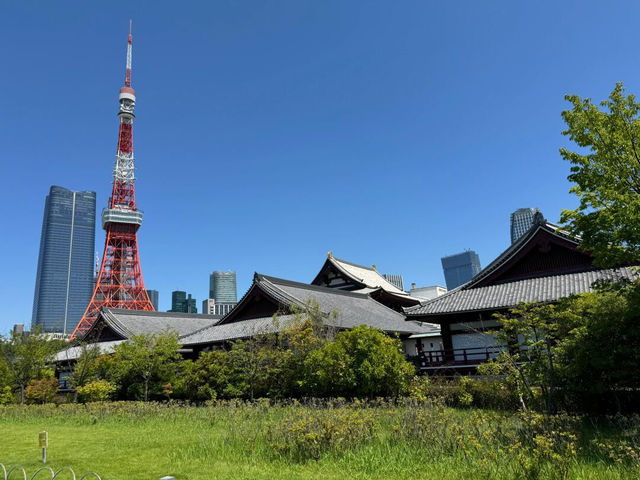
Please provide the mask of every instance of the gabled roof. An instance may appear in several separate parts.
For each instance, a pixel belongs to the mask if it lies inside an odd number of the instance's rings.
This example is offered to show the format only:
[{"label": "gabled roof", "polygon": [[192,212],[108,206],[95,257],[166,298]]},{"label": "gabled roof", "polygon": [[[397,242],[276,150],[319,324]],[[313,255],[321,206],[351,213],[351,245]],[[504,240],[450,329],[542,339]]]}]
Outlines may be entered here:
[{"label": "gabled roof", "polygon": [[[164,331],[176,332],[180,336],[219,322],[221,316],[179,313],[171,312],[154,312],[106,308],[102,308],[97,321],[85,335],[86,339],[95,334],[98,338],[102,336],[110,336],[114,339],[118,338],[124,340],[140,334],[152,334]],[[108,329],[108,334],[102,332]]]},{"label": "gabled roof", "polygon": [[540,302],[552,302],[576,294],[593,291],[592,284],[598,280],[618,281],[622,279],[634,280],[639,278],[637,269],[632,267],[616,269],[596,270],[544,277],[539,277],[506,283],[472,288],[459,288],[414,307],[406,308],[405,312],[409,318],[414,317],[434,316],[467,312],[494,310],[512,308],[523,302],[527,303]]},{"label": "gabled roof", "polygon": [[355,283],[360,285],[361,288],[382,288],[388,292],[403,295],[409,295],[389,282],[373,268],[367,267],[334,257],[333,255],[329,254],[321,270],[311,283],[317,285],[321,280],[320,278],[326,267],[332,267],[336,269]]},{"label": "gabled roof", "polygon": [[[323,315],[327,325],[339,328],[351,328],[361,325],[368,325],[389,332],[396,332],[402,334],[420,333],[438,327],[430,326],[424,327],[419,324],[405,321],[404,315],[389,308],[373,299],[367,294],[346,291],[306,284],[255,273],[252,285],[233,310],[222,319],[218,325],[209,327],[213,330],[220,331],[219,327],[236,323],[245,323],[255,319],[258,324],[270,321],[273,313],[289,313],[293,306],[303,310],[309,309],[309,302],[316,302],[319,310]],[[255,304],[260,302],[266,303],[268,308],[260,310],[253,310]],[[260,311],[261,315],[252,316],[253,311]]]},{"label": "gabled roof", "polygon": [[573,263],[559,266],[563,272],[550,272],[547,265],[538,265],[529,267],[527,271],[519,274],[522,279],[548,275],[552,273],[570,273],[574,271],[582,271],[596,269],[591,262],[591,257],[588,253],[578,250],[579,238],[572,236],[557,225],[545,220],[541,214],[537,214],[531,228],[467,283],[456,288],[459,289],[466,289],[500,282],[500,277],[504,275],[526,256],[531,255],[534,250],[547,251],[552,247],[556,247],[565,256],[571,255]]},{"label": "gabled roof", "polygon": [[327,277],[333,273],[348,282],[344,285],[335,286],[336,289],[342,289],[365,293],[382,290],[386,293],[383,296],[379,295],[378,298],[385,297],[381,301],[387,305],[393,307],[415,305],[419,303],[420,299],[414,297],[395,286],[386,279],[373,268],[363,266],[344,260],[335,257],[329,252],[326,260],[319,272],[311,283],[312,285],[325,286]]}]

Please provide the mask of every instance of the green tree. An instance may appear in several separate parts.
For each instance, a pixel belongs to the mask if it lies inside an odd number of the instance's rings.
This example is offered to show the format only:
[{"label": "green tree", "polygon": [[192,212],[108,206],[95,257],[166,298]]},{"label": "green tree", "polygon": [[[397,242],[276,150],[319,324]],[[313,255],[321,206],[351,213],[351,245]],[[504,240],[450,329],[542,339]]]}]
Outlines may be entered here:
[{"label": "green tree", "polygon": [[280,396],[282,392],[281,380],[286,368],[287,362],[291,354],[290,351],[280,348],[277,343],[277,337],[272,334],[256,334],[249,338],[234,341],[228,353],[228,362],[230,373],[230,379],[225,392],[230,396],[246,396],[251,399],[261,396]]},{"label": "green tree", "polygon": [[281,376],[279,382],[283,390],[283,396],[295,397],[312,394],[304,380],[305,374],[305,363],[308,357],[314,352],[325,345],[327,342],[325,335],[326,331],[315,326],[312,319],[307,318],[306,320],[297,321],[292,325],[281,333],[280,338],[281,348],[286,349],[289,353],[286,363]]},{"label": "green tree", "polygon": [[559,407],[589,411],[611,409],[622,410],[623,403],[632,404],[632,395],[640,389],[640,349],[640,282],[598,283],[595,291],[563,299],[555,304],[526,304],[511,310],[509,314],[496,316],[503,328],[496,336],[505,348],[497,358],[479,367],[479,372],[502,378],[520,398],[523,410],[536,405],[540,395],[548,412],[553,412]]},{"label": "green tree", "polygon": [[562,220],[574,234],[581,236],[581,247],[593,253],[597,264],[604,267],[637,262],[640,258],[640,170],[640,105],[633,95],[626,95],[622,84],[618,83],[607,100],[600,103],[600,108],[589,99],[583,99],[575,95],[565,96],[573,108],[562,113],[568,128],[562,132],[579,146],[581,151],[571,151],[565,148],[560,149],[561,156],[572,164],[568,179],[575,184],[570,191],[578,196],[580,202],[577,209],[563,211]]},{"label": "green tree", "polygon": [[363,325],[348,331],[339,332],[333,341],[312,352],[305,361],[305,381],[311,391],[318,395],[327,396],[353,396],[366,397],[398,395],[407,391],[416,368],[404,358],[400,341],[386,335],[379,330]]},{"label": "green tree", "polygon": [[39,404],[51,403],[54,399],[58,389],[58,380],[54,377],[48,377],[38,380],[30,380],[25,390],[25,396],[28,401],[32,403],[41,403]]},{"label": "green tree", "polygon": [[584,410],[620,410],[631,407],[637,409],[637,398],[633,400],[632,393],[640,391],[640,318],[640,282],[630,283],[599,284],[596,291],[576,297],[567,305],[560,319],[563,331],[557,347],[557,356],[560,367],[559,374],[568,407]]},{"label": "green tree", "polygon": [[231,371],[229,364],[229,356],[227,352],[222,350],[214,350],[214,351],[202,353],[198,359],[194,361],[188,360],[183,361],[180,366],[181,373],[176,380],[176,392],[179,397],[188,399],[201,401],[210,400],[226,396],[229,387]]},{"label": "green tree", "polygon": [[541,392],[548,412],[556,411],[557,371],[555,346],[558,340],[559,327],[557,310],[559,305],[551,304],[522,304],[506,314],[496,314],[495,317],[503,328],[494,334],[499,344],[504,347],[498,357],[480,366],[478,372],[489,375],[501,376],[517,394],[523,410],[527,410],[537,397],[537,392]]},{"label": "green tree", "polygon": [[26,402],[25,392],[30,380],[38,380],[52,375],[53,371],[49,368],[54,355],[63,348],[65,342],[57,340],[49,340],[36,333],[29,335],[12,335],[9,339],[0,337],[0,358],[8,370],[9,374],[9,381],[13,389],[19,392],[21,404]]},{"label": "green tree", "polygon": [[140,387],[143,400],[148,402],[151,389],[155,393],[161,392],[160,385],[173,381],[179,361],[181,357],[178,352],[179,346],[177,334],[169,333],[162,333],[153,335],[138,335],[131,338],[129,342],[124,342],[116,346],[110,375],[117,380],[124,387]]},{"label": "green tree", "polygon": [[97,360],[100,355],[100,351],[97,345],[84,343],[79,346],[81,350],[80,354],[77,360],[70,378],[71,387],[75,389],[74,396],[74,401],[78,401],[78,389],[84,386],[95,377],[98,367]]}]

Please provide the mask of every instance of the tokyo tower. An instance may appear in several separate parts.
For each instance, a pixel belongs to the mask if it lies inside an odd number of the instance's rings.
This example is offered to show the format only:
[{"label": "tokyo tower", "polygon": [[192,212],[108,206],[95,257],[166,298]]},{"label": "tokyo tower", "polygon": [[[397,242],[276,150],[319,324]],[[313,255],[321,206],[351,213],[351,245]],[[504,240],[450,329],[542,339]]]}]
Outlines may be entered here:
[{"label": "tokyo tower", "polygon": [[125,85],[120,89],[118,115],[120,123],[112,193],[107,207],[102,211],[102,226],[106,233],[105,246],[99,273],[91,300],[82,318],[73,332],[71,339],[82,338],[96,320],[101,307],[155,311],[146,291],[141,271],[137,239],[137,231],[142,223],[142,212],[137,210],[135,200],[133,144],[132,140],[135,100],[135,92],[131,85],[132,38],[130,24],[127,47]]}]

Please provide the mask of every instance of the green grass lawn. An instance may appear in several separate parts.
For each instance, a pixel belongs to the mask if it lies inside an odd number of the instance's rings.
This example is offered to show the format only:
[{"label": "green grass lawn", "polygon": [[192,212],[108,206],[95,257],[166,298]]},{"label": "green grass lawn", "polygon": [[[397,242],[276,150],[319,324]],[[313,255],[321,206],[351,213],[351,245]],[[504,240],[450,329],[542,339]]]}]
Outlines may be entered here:
[{"label": "green grass lawn", "polygon": [[[308,407],[229,404],[207,407],[187,407],[115,403],[89,406],[0,407],[0,461],[6,465],[22,464],[31,475],[41,464],[37,433],[46,429],[49,433],[48,465],[54,468],[70,466],[78,473],[95,470],[105,480],[153,480],[171,474],[179,480],[216,479],[415,479],[526,478],[521,462],[530,452],[522,449],[520,458],[512,446],[497,438],[507,430],[514,432],[518,422],[512,414],[429,408],[424,406],[338,406]],[[576,457],[567,456],[568,478],[593,479],[624,479],[639,478],[640,471],[633,461],[633,454],[612,461],[610,451],[625,442],[632,444],[637,438],[637,421],[625,426],[596,429],[578,427]],[[542,468],[538,478],[557,478],[558,460],[538,460]],[[594,441],[604,442],[606,449],[598,452]]]}]

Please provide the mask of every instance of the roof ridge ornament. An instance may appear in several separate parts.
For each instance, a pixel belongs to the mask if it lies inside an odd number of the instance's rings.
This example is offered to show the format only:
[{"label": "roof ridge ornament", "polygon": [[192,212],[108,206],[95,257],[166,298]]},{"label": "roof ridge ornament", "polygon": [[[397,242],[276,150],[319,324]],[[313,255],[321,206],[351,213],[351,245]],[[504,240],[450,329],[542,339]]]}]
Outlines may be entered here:
[{"label": "roof ridge ornament", "polygon": [[328,251],[327,254],[327,258],[332,258],[332,251]]},{"label": "roof ridge ornament", "polygon": [[547,223],[545,217],[544,219],[544,215],[539,211],[534,214],[533,223],[535,225],[544,225]]}]

